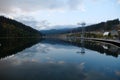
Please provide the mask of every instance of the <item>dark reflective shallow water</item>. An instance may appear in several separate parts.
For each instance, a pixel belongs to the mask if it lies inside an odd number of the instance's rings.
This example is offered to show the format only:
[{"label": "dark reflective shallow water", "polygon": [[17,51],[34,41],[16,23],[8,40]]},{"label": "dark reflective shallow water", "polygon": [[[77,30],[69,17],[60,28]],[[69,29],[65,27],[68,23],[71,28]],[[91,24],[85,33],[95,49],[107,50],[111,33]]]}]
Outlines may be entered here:
[{"label": "dark reflective shallow water", "polygon": [[[36,43],[30,42],[32,43],[31,45],[27,43],[22,44],[22,42],[16,46],[15,46],[15,40],[13,44],[7,44],[11,42],[6,42],[2,40],[1,43],[0,50],[1,50],[0,54],[4,54],[4,53],[9,54],[9,52],[11,52],[9,56],[3,57],[3,55],[2,56],[0,62],[0,80],[120,80],[120,55],[119,57],[120,52],[120,48],[119,47],[108,44],[96,42],[86,41],[85,40],[84,45],[83,45],[79,43],[68,42],[59,40],[43,40],[41,41],[37,40]],[[28,46],[23,46],[23,45],[27,45]],[[14,47],[10,47],[13,45]],[[9,47],[6,46],[10,45],[9,46]],[[19,46],[19,48],[15,48],[18,47]],[[82,54],[81,52],[82,50]]]}]

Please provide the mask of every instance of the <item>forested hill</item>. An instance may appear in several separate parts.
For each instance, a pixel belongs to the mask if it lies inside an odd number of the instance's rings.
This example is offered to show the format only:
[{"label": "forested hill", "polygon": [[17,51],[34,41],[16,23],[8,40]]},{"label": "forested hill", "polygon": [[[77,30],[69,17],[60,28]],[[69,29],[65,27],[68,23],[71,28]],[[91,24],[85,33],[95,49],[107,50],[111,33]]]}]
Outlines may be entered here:
[{"label": "forested hill", "polygon": [[[116,31],[120,30],[120,23],[119,19],[116,19],[112,20],[108,20],[108,21],[95,24],[91,25],[85,27],[85,31],[88,32],[93,32],[91,31],[96,32],[104,32],[105,31],[118,30]],[[82,31],[82,27],[78,27],[76,28],[72,28],[58,29],[44,30],[40,31],[44,34],[46,35],[50,35],[53,34],[51,35],[58,34],[65,34],[69,33],[73,32],[71,33],[81,32]],[[67,26],[65,27],[70,27],[68,26]]]},{"label": "forested hill", "polygon": [[[100,23],[87,26],[85,28],[86,31],[100,31],[98,32],[103,31],[107,31],[116,30],[120,30],[120,23],[119,19],[113,19],[115,20],[111,20],[104,22],[102,22]],[[75,32],[80,32],[82,30],[80,26],[79,28],[76,28],[71,31]]]},{"label": "forested hill", "polygon": [[86,27],[86,30],[91,31],[103,31],[101,30],[107,31],[115,29],[114,30],[116,29],[117,31],[118,27],[119,29],[118,24],[120,24],[120,23],[119,19],[115,19],[113,20],[109,20],[105,22],[102,22],[97,24],[91,25]]},{"label": "forested hill", "polygon": [[42,35],[40,32],[34,29],[29,26],[27,26],[17,21],[7,18],[3,16],[0,16],[0,37],[41,37]]}]

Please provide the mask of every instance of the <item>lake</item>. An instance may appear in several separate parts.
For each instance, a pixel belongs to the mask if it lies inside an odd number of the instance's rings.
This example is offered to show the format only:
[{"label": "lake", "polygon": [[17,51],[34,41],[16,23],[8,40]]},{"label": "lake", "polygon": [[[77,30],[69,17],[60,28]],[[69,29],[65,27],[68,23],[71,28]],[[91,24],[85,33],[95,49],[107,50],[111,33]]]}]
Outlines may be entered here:
[{"label": "lake", "polygon": [[84,44],[83,44],[79,42],[73,42],[60,40],[54,39],[49,39],[37,40],[33,41],[33,39],[30,43],[31,38],[27,41],[26,39],[18,40],[20,39],[11,39],[9,40],[5,39],[1,39],[0,42],[0,80],[120,80],[120,48],[116,46],[109,44],[99,42],[89,41],[84,41]]}]

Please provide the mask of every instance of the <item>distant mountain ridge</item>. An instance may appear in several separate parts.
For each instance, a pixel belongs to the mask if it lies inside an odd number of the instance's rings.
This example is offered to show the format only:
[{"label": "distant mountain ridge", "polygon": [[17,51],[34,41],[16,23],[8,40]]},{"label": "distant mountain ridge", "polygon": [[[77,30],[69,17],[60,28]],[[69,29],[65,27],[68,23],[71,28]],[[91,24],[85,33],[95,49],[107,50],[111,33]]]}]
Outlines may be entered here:
[{"label": "distant mountain ridge", "polygon": [[45,30],[41,30],[41,34],[42,33],[46,35],[59,34],[63,34],[68,32],[74,29],[72,28],[64,28],[62,29],[57,29]]},{"label": "distant mountain ridge", "polygon": [[[90,25],[85,27],[85,30],[89,32],[90,31],[107,31],[116,30],[120,29],[120,25],[119,27],[120,22],[119,19],[113,19],[115,20],[110,20],[106,22],[102,22],[97,24]],[[80,28],[77,28],[77,30],[81,30],[81,26]]]},{"label": "distant mountain ridge", "polygon": [[40,31],[39,33],[39,31],[34,29],[29,26],[27,26],[15,20],[10,19],[3,16],[0,16],[0,37],[41,37],[42,35]]},{"label": "distant mountain ridge", "polygon": [[[119,19],[115,19],[113,20],[109,20],[105,22],[103,22],[96,24],[85,26],[85,31],[91,32],[92,31],[99,31],[97,32],[105,31],[116,30],[120,30],[120,23]],[[58,29],[44,30],[41,31],[42,33],[47,35],[50,34],[62,34],[69,33],[73,32],[71,33],[77,32],[81,32],[82,31],[82,27],[77,27],[79,28],[70,28]]]},{"label": "distant mountain ridge", "polygon": [[[103,22],[96,24],[90,25],[85,27],[85,31],[89,31],[87,32],[92,31],[99,31],[97,32],[106,31],[116,30],[120,29],[120,23],[119,19],[115,19],[113,20],[109,20],[105,22]],[[74,32],[80,32],[82,29],[82,27],[79,27],[72,30]]]}]

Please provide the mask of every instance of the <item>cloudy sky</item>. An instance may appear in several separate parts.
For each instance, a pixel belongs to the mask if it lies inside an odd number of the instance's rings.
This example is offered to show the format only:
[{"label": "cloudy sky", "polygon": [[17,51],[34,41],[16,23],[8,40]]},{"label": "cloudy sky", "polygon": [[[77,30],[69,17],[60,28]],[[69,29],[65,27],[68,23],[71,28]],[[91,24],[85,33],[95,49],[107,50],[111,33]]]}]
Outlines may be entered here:
[{"label": "cloudy sky", "polygon": [[64,27],[61,26],[61,28],[64,28],[66,24],[66,28],[67,27],[70,27],[68,25],[77,25],[78,22],[85,22],[88,24],[98,23],[103,21],[110,20],[118,18],[120,19],[120,0],[0,0],[0,15],[4,15],[10,18],[15,19],[26,24],[27,25],[29,25],[36,29],[40,30],[45,29],[60,28],[55,25],[63,25]]}]

